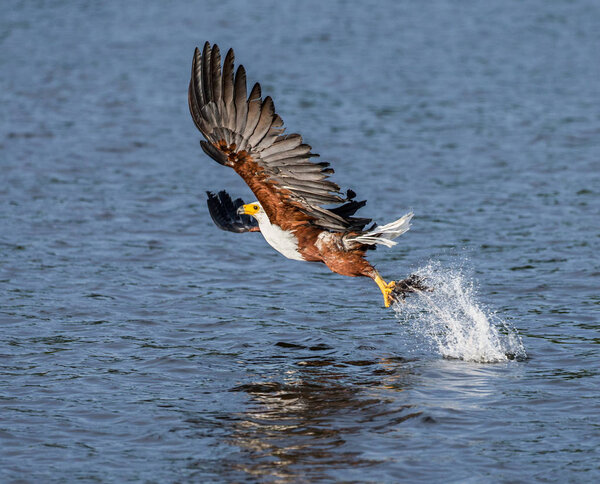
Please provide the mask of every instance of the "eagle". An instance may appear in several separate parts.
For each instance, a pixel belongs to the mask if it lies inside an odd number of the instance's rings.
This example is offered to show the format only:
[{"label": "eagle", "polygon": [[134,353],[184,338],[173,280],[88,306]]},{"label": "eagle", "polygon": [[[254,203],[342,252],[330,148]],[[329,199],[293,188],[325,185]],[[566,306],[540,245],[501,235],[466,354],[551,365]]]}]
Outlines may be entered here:
[{"label": "eagle", "polygon": [[294,260],[324,263],[331,271],[346,276],[372,278],[382,292],[385,308],[404,298],[407,293],[426,289],[420,277],[413,275],[404,280],[386,282],[366,258],[366,251],[380,245],[391,247],[396,244],[395,239],[409,230],[412,212],[386,225],[378,226],[368,218],[353,216],[367,202],[355,200],[356,194],[351,189],[342,194],[339,186],[328,178],[334,172],[327,162],[313,162],[317,156],[299,134],[286,134],[282,118],[277,114],[271,96],[262,97],[261,86],[256,82],[248,95],[245,68],[241,65],[234,70],[234,52],[230,48],[222,62],[219,47],[206,42],[202,50],[195,48],[188,93],[189,110],[196,126],[205,139],[200,141],[203,151],[216,162],[232,168],[244,181],[258,200],[246,204],[239,198],[234,201],[226,191],[207,192],[209,213],[218,228],[238,233],[260,232],[269,245],[285,257]]}]

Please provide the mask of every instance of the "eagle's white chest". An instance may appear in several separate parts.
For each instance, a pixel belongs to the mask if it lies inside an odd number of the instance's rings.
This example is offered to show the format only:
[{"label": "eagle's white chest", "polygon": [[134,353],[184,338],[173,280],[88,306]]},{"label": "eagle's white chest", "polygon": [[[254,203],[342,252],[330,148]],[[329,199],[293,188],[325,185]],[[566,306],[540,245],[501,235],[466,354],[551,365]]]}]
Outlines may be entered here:
[{"label": "eagle's white chest", "polygon": [[304,260],[298,250],[298,241],[295,235],[291,232],[284,231],[279,227],[270,223],[266,214],[262,213],[256,217],[259,224],[260,230],[266,241],[276,250],[287,258],[295,260]]}]

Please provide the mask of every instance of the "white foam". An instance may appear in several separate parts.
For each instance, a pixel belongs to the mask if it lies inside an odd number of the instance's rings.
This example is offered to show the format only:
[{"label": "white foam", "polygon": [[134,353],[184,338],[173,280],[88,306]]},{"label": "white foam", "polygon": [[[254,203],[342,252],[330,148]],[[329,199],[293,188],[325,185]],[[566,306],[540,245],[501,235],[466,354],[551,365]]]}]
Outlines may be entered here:
[{"label": "white foam", "polygon": [[511,359],[522,359],[526,357],[525,349],[516,329],[478,302],[472,278],[467,277],[461,269],[444,267],[439,262],[432,262],[414,272],[425,279],[425,284],[435,289],[431,292],[421,292],[409,295],[404,303],[396,303],[394,308],[398,317],[404,322],[419,336],[435,346],[443,357],[486,363],[507,361]]}]

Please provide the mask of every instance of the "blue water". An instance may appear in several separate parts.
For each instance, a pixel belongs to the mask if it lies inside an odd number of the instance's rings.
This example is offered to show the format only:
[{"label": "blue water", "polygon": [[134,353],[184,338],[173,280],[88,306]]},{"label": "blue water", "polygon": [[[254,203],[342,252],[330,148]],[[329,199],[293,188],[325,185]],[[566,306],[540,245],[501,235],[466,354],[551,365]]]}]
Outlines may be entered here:
[{"label": "blue water", "polygon": [[[277,2],[236,0],[215,2],[8,2],[0,19],[0,482],[322,482],[598,482],[600,478],[600,48],[600,4],[594,0],[507,2]],[[335,180],[370,202],[361,212],[384,224],[414,209],[413,227],[393,250],[379,249],[369,256],[387,280],[420,271],[438,286],[435,293],[414,297],[394,310],[383,310],[380,292],[371,281],[339,277],[320,265],[285,260],[257,234],[231,234],[216,229],[206,211],[204,191],[223,189],[250,202],[252,194],[235,174],[204,156],[187,108],[187,86],[193,48],[207,40],[234,48],[251,81],[260,80],[291,132],[298,131],[336,169]]]}]

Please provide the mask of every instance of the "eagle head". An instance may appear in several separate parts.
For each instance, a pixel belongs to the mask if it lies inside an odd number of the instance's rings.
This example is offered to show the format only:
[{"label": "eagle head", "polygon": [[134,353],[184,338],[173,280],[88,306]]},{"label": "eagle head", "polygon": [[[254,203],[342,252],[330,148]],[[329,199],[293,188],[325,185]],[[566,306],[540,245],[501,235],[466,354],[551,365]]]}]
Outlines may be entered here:
[{"label": "eagle head", "polygon": [[264,213],[264,211],[262,207],[258,201],[255,201],[255,202],[248,204],[243,205],[237,209],[238,214],[250,215],[256,217],[260,212]]}]

